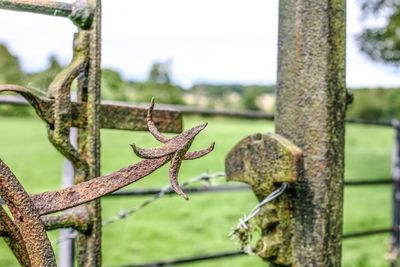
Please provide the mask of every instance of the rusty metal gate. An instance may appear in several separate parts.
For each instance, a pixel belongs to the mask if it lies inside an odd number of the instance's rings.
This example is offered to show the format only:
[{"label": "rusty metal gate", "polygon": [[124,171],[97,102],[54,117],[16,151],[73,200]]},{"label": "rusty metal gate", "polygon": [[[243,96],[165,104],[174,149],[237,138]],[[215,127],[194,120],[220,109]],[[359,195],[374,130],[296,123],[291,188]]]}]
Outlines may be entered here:
[{"label": "rusty metal gate", "polygon": [[[245,138],[235,146],[226,158],[226,173],[228,179],[246,182],[250,185],[260,201],[275,199],[273,204],[260,205],[254,214],[257,226],[263,230],[254,252],[276,266],[340,266],[341,259],[344,158],[344,129],[346,105],[352,101],[345,87],[345,0],[280,0],[278,82],[276,125],[276,134],[258,134]],[[206,125],[201,125],[171,139],[164,137],[158,130],[178,133],[182,131],[181,114],[172,110],[152,111],[154,102],[147,113],[144,109],[100,104],[100,38],[101,6],[99,0],[76,1],[73,5],[50,1],[16,0],[0,0],[0,8],[68,17],[76,24],[79,30],[74,39],[74,56],[72,61],[56,78],[50,86],[48,98],[39,98],[22,87],[6,85],[0,86],[0,91],[13,91],[24,95],[47,125],[50,141],[65,157],[72,161],[76,170],[75,185],[69,189],[29,197],[5,164],[0,161],[0,194],[13,213],[14,221],[0,208],[0,236],[4,237],[23,266],[55,266],[54,256],[44,230],[71,226],[80,232],[77,241],[77,260],[79,266],[100,266],[101,258],[100,240],[101,236],[100,197],[144,176],[171,160],[170,176],[173,187],[177,193],[185,197],[175,179],[182,160],[198,158],[210,152],[213,146],[198,152],[187,152],[193,139]],[[108,176],[100,176],[99,169],[100,128],[109,128],[133,130],[148,130],[164,145],[161,149],[145,150],[133,146],[134,152],[147,159]],[[233,232],[243,243],[247,242],[249,225],[244,222]],[[74,148],[69,141],[70,127],[79,127],[78,149]],[[78,81],[78,102],[70,102],[70,88],[74,80]],[[51,216],[46,215],[70,207],[76,207],[63,213]]]},{"label": "rusty metal gate", "polygon": [[[56,260],[46,230],[70,227],[78,231],[76,239],[76,258],[78,266],[101,266],[101,230],[100,197],[117,190],[146,176],[167,163],[171,161],[169,172],[171,187],[182,197],[187,198],[176,180],[182,161],[195,159],[204,156],[213,150],[213,145],[203,151],[187,152],[196,136],[207,124],[200,125],[171,138],[165,137],[161,132],[181,133],[182,129],[182,118],[179,112],[172,110],[154,110],[154,99],[148,110],[141,108],[100,104],[100,58],[101,0],[79,0],[71,4],[52,1],[19,0],[15,1],[0,0],[0,8],[59,16],[68,18],[77,26],[78,31],[74,36],[72,61],[55,78],[49,87],[47,98],[38,97],[27,89],[17,85],[0,85],[0,92],[14,92],[23,96],[33,107],[40,118],[46,123],[49,139],[56,149],[72,163],[75,170],[74,179],[75,185],[61,190],[29,196],[7,165],[0,159],[0,195],[12,214],[12,220],[4,208],[0,205],[0,233],[22,266],[56,266]],[[100,176],[100,128],[107,128],[131,130],[147,130],[164,145],[160,148],[144,149],[132,144],[133,151],[144,160],[106,176]],[[70,142],[70,127],[78,127],[78,146],[76,149]],[[77,81],[78,102],[71,102],[71,89],[73,81]],[[62,211],[54,215],[49,214]]]}]

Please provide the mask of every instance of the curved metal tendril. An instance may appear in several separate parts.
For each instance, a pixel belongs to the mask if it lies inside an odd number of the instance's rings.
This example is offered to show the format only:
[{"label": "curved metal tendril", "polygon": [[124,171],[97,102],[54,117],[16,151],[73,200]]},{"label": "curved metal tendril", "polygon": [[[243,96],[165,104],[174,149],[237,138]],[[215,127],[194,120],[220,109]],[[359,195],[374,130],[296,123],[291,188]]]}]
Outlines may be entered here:
[{"label": "curved metal tendril", "polygon": [[24,87],[18,85],[8,84],[3,84],[1,85],[0,86],[0,93],[5,92],[11,92],[16,93],[20,95],[26,99],[31,105],[34,109],[38,116],[43,120],[47,122],[46,118],[45,113],[48,108],[48,104],[46,103],[46,99],[39,97],[34,94],[28,89]]}]

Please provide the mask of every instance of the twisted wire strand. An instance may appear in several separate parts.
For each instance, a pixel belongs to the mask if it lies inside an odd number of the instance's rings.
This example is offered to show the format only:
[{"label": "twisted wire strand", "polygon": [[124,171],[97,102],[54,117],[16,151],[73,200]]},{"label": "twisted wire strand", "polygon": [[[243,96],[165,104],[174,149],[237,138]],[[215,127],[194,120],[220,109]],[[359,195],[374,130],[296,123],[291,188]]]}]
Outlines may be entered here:
[{"label": "twisted wire strand", "polygon": [[[160,191],[144,201],[135,207],[119,212],[118,214],[103,221],[103,226],[111,224],[127,218],[128,217],[147,206],[164,196],[169,192],[172,191],[172,187],[169,184]],[[219,172],[210,174],[206,172],[185,182],[181,185],[183,188],[195,183],[202,181],[210,182],[210,181],[221,177],[225,177],[225,172]]]},{"label": "twisted wire strand", "polygon": [[[169,185],[164,187],[158,192],[151,197],[142,202],[138,205],[132,208],[121,211],[116,215],[105,220],[103,220],[103,226],[112,224],[125,219],[154,202],[166,195],[168,193],[172,191],[172,187]],[[208,174],[210,173],[206,172],[196,177],[189,179],[180,185],[184,188],[189,186],[189,185],[203,181],[209,183],[213,180],[226,176],[224,172],[219,172]],[[59,244],[66,241],[70,240],[75,239],[77,235],[77,231],[75,231],[64,238],[60,238],[52,241],[53,244]]]},{"label": "twisted wire strand", "polygon": [[287,183],[282,183],[282,184],[278,189],[274,191],[266,197],[266,198],[253,208],[249,215],[245,216],[243,219],[239,219],[239,223],[235,229],[230,232],[228,236],[229,236],[231,239],[241,226],[245,229],[248,229],[247,223],[254,217],[256,216],[261,209],[262,206],[278,197],[287,189],[288,185]]}]

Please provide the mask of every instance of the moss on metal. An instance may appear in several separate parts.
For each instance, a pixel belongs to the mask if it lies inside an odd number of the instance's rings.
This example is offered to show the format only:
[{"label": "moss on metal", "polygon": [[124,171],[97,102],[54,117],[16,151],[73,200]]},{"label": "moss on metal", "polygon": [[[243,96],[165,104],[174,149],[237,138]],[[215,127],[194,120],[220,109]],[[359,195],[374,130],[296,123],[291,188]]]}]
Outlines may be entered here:
[{"label": "moss on metal", "polygon": [[17,11],[21,11],[56,16],[67,17],[71,14],[72,10],[72,6],[71,4],[54,1],[38,0],[0,0],[0,9],[7,9]]},{"label": "moss on metal", "polygon": [[344,124],[346,108],[345,66],[345,0],[281,0],[280,5],[278,60],[278,79],[276,132],[290,140],[304,150],[304,175],[302,180],[294,186],[293,198],[294,206],[293,266],[299,267],[310,266],[332,267],[341,265],[342,207],[343,203],[344,145]]},{"label": "moss on metal", "polygon": [[[89,172],[87,176],[81,177],[82,170],[77,170],[75,177],[75,183],[87,181],[95,177],[100,175],[100,148],[101,144],[100,137],[100,103],[101,85],[100,86],[101,69],[101,0],[88,0],[88,4],[93,7],[94,12],[92,24],[88,30],[90,34],[88,54],[89,58],[88,65],[85,71],[80,78],[78,85],[78,101],[83,103],[87,106],[85,111],[87,120],[86,128],[78,130],[78,145],[80,154],[85,158],[89,166]],[[88,212],[91,219],[92,231],[87,234],[78,234],[76,241],[76,255],[78,267],[101,266],[101,205],[99,199],[86,204],[85,207]]]},{"label": "moss on metal", "polygon": [[36,0],[0,0],[0,9],[5,9],[17,11],[21,11],[41,14],[53,16],[66,17],[70,18],[73,23],[79,28],[86,29],[90,28],[93,20],[94,10],[94,6],[90,5],[87,0],[78,0],[71,4],[56,1]]},{"label": "moss on metal", "polygon": [[[249,184],[252,188],[259,201],[263,200],[270,194],[278,188],[281,183],[286,183],[295,184],[302,169],[302,150],[284,138],[276,134],[255,134],[245,138],[236,145],[228,154],[225,160],[225,168],[228,181],[240,181]],[[272,202],[265,204],[257,215],[254,224],[256,229],[260,229],[261,233],[261,237],[256,246],[255,253],[262,258],[280,266],[289,266],[292,262],[292,247],[291,242],[293,233],[292,220],[292,205],[289,193],[284,193]],[[248,242],[247,238],[251,236],[251,227],[247,230],[242,228],[239,238],[244,242]],[[244,248],[247,244],[242,245]]]}]

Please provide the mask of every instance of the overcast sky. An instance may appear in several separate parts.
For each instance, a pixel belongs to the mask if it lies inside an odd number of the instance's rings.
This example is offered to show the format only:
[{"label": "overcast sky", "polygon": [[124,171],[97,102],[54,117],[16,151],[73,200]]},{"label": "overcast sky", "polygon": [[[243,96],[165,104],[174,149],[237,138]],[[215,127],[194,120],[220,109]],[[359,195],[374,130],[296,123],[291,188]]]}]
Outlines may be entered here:
[{"label": "overcast sky", "polygon": [[[145,79],[152,61],[172,60],[173,80],[185,86],[199,82],[250,83],[272,84],[276,81],[278,0],[113,0],[103,0],[103,67],[118,69],[126,79]],[[40,15],[0,10],[0,42],[7,44],[13,53],[19,57],[25,71],[35,71],[44,69],[47,65],[49,55],[53,54],[65,65],[71,57],[72,34],[77,30],[69,20]],[[347,39],[347,85],[353,87],[400,86],[400,71],[393,67],[389,67],[371,61],[358,51],[354,36],[361,31],[359,7],[356,0],[348,0]]]}]

